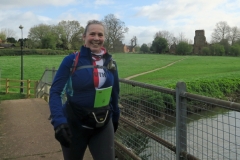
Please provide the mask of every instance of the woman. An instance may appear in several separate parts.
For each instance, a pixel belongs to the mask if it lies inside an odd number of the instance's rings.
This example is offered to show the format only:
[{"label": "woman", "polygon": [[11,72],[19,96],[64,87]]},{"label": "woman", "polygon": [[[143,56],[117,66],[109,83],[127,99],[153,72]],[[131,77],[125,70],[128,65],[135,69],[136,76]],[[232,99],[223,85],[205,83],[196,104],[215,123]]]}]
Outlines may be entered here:
[{"label": "woman", "polygon": [[[100,21],[94,20],[88,22],[83,35],[83,39],[86,44],[80,48],[80,53],[76,54],[71,54],[63,59],[57,72],[50,90],[50,98],[49,102],[52,120],[55,132],[55,138],[60,142],[63,152],[64,160],[79,160],[83,159],[84,153],[87,147],[88,146],[94,160],[110,160],[114,159],[114,133],[117,130],[120,111],[118,106],[119,86],[117,67],[112,58],[103,47],[105,37],[104,26]],[[67,91],[67,102],[62,106],[61,96],[65,86]],[[77,62],[75,71],[71,74],[73,67],[73,61]]]}]

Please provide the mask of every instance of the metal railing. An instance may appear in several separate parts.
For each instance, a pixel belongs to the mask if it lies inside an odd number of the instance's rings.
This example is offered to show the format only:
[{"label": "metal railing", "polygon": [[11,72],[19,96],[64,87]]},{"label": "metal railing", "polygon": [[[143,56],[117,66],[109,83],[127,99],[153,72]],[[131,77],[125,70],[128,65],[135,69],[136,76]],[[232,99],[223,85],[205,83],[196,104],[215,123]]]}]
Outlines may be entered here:
[{"label": "metal railing", "polygon": [[[128,80],[120,79],[120,104],[121,112],[119,128],[115,135],[115,143],[116,153],[119,160],[128,160],[132,159],[136,160],[140,159],[144,160],[185,159],[240,159],[240,104],[238,103],[203,96],[187,92],[186,86],[184,82],[180,82],[176,84],[176,89],[172,89],[146,84]],[[46,70],[38,85],[39,96],[48,95],[52,80],[57,70]]]},{"label": "metal railing", "polygon": [[49,94],[50,88],[54,78],[57,71],[54,67],[51,69],[46,68],[41,78],[38,83],[37,87],[36,88],[36,98],[44,98],[48,103],[49,101]]}]

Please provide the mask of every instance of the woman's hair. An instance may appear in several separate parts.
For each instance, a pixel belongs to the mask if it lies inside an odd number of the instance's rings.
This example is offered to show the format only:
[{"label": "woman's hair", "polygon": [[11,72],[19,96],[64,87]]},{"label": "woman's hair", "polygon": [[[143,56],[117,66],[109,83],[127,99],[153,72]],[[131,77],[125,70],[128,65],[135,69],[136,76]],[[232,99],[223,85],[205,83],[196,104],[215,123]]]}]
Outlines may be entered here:
[{"label": "woman's hair", "polygon": [[90,25],[93,24],[98,24],[103,26],[104,30],[105,33],[105,28],[104,24],[100,21],[96,20],[89,20],[85,28],[83,35],[85,36]]}]

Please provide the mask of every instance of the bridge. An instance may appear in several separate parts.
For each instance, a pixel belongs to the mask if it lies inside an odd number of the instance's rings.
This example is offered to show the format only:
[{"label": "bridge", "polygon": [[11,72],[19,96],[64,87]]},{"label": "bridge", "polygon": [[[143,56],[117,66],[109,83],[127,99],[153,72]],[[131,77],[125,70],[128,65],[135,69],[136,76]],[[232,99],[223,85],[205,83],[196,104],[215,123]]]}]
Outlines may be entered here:
[{"label": "bridge", "polygon": [[[230,100],[223,100],[191,93],[187,92],[187,85],[183,82],[176,83],[176,89],[171,89],[132,81],[128,80],[120,79],[120,85],[121,89],[120,102],[121,112],[119,128],[115,135],[115,150],[119,160],[131,159],[142,160],[174,159],[178,160],[183,159],[240,159],[240,104]],[[61,151],[59,145],[54,139],[50,123],[47,119],[49,115],[48,103],[49,90],[53,78],[55,74],[56,70],[46,70],[38,84],[36,98],[32,99],[18,100],[16,106],[20,105],[20,101],[28,101],[26,105],[31,108],[36,112],[40,113],[35,119],[25,124],[29,125],[28,132],[34,132],[31,128],[32,122],[43,123],[37,121],[38,116],[42,117],[44,123],[39,125],[45,126],[47,130],[32,127],[38,132],[42,132],[48,135],[43,137],[51,137],[45,141],[33,141],[32,147],[30,152],[25,151],[26,155],[33,155],[37,158],[41,157],[39,152],[32,148],[40,148],[46,159],[50,159],[55,155],[61,155]],[[19,131],[17,124],[23,124],[23,120],[9,123]],[[18,141],[14,138],[15,130],[13,128],[13,137],[6,138],[13,144]],[[8,150],[0,151],[0,155],[9,153],[13,155],[18,154]],[[7,108],[12,106],[9,101],[4,101],[1,105],[8,106],[2,108]],[[41,112],[38,108],[45,105],[45,113]],[[31,141],[27,141],[25,137],[24,143],[31,144]],[[44,146],[52,146],[48,149],[44,150]],[[19,117],[27,118],[26,114]],[[90,156],[89,152],[86,152],[86,156]],[[24,147],[21,148],[23,153]],[[20,110],[16,113],[20,114]],[[4,136],[11,134],[5,134]],[[40,145],[36,147],[34,145]]]},{"label": "bridge", "polygon": [[[0,134],[0,159],[3,160],[13,159],[22,160],[43,160],[41,159],[50,160],[63,160],[60,144],[55,140],[53,127],[48,119],[50,114],[49,109],[48,103],[44,100],[39,98],[31,98],[33,99],[28,99],[10,100],[2,101],[0,105],[1,119]],[[87,149],[84,160],[93,160],[91,155]]]}]

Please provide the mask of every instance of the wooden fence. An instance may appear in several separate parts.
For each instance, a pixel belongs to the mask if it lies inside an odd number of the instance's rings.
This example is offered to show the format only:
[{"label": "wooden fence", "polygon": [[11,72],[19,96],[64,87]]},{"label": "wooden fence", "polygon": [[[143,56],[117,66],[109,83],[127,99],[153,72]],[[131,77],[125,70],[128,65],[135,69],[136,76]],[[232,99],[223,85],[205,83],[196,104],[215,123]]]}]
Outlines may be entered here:
[{"label": "wooden fence", "polygon": [[[26,96],[26,98],[29,98],[36,97],[36,86],[38,85],[38,81],[34,80],[34,81],[29,80],[31,79],[26,80],[22,80],[6,79],[1,78],[0,81],[0,92],[2,92],[8,94],[13,94],[20,93],[20,89],[22,88],[23,89],[23,94],[27,95]],[[23,84],[23,86],[20,85],[21,81]]]}]

